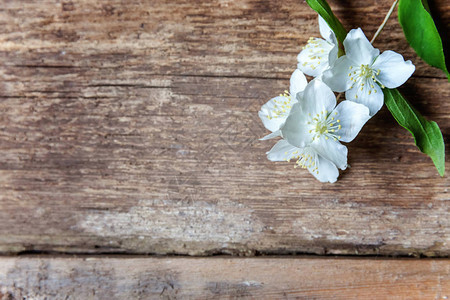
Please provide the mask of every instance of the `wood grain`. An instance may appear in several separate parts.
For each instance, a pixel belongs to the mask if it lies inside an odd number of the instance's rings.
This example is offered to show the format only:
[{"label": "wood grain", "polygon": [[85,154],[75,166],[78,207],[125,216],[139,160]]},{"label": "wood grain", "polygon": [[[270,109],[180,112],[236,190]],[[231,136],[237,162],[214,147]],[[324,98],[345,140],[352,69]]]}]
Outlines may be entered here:
[{"label": "wood grain", "polygon": [[[365,126],[356,140],[348,146],[350,167],[336,184],[321,184],[303,170],[294,169],[292,164],[268,162],[264,154],[275,142],[257,140],[267,133],[256,115],[261,105],[287,88],[289,77],[296,64],[296,55],[310,36],[319,36],[316,15],[301,1],[240,0],[188,1],[2,1],[0,9],[0,252],[45,251],[73,253],[141,253],[205,255],[223,253],[244,255],[305,253],[334,254],[446,256],[450,254],[449,180],[438,176],[430,159],[416,149],[412,138],[384,109]],[[408,46],[394,15],[375,44],[383,50],[392,49],[413,60],[418,70],[400,90],[425,116],[438,122],[448,143],[450,122],[449,85],[441,72],[425,65]],[[361,26],[371,37],[390,5],[390,1],[336,1],[330,3],[347,28]],[[450,3],[437,0],[435,5],[446,25],[450,19]]]},{"label": "wood grain", "polygon": [[0,258],[0,291],[5,299],[149,299],[335,299],[448,299],[450,295],[450,260],[403,260],[280,258],[105,258],[52,258],[31,256],[33,257]]}]

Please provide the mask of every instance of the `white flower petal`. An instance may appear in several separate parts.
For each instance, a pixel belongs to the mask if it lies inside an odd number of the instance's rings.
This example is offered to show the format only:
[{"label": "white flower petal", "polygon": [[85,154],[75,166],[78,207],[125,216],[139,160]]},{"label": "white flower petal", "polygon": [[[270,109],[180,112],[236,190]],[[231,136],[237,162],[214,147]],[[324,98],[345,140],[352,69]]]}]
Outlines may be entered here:
[{"label": "white flower petal", "polygon": [[388,50],[384,52],[377,58],[373,64],[372,68],[375,70],[380,70],[380,74],[376,76],[379,81],[385,86],[389,88],[395,88],[401,85],[414,73],[415,67],[410,60],[404,61],[403,56],[393,51]]},{"label": "white flower petal", "polygon": [[339,50],[338,46],[338,42],[334,33],[330,36],[331,44],[332,42],[333,46],[330,51],[328,57],[328,63],[330,67],[333,67],[335,63],[338,58],[338,50]]},{"label": "white flower petal", "polygon": [[347,57],[358,66],[362,64],[367,65],[371,65],[374,60],[379,54],[379,50],[373,47],[360,28],[356,29],[352,29],[347,35],[343,43],[344,45]]},{"label": "white flower petal", "polygon": [[332,68],[324,72],[322,77],[322,81],[326,83],[333,91],[339,92],[343,92],[350,88],[352,82],[347,74],[351,71],[352,63],[345,55],[337,59]]},{"label": "white flower petal", "polygon": [[320,75],[329,66],[328,61],[329,52],[333,47],[333,45],[322,39],[314,38],[309,40],[307,44],[302,51],[298,54],[297,59],[298,63],[297,68],[306,74],[315,77]]},{"label": "white flower petal", "polygon": [[296,147],[289,144],[287,140],[281,139],[283,140],[278,141],[268,153],[267,151],[267,156],[270,161],[287,161],[298,155],[297,153],[301,152],[302,149]]},{"label": "white flower petal", "polygon": [[347,100],[340,103],[331,114],[334,118],[335,123],[340,125],[342,127],[335,133],[340,136],[340,140],[344,142],[351,142],[357,135],[365,123],[370,119],[369,110],[366,106]]},{"label": "white flower petal", "polygon": [[[278,103],[288,102],[290,100],[286,97],[282,96],[274,97],[261,107],[261,109],[258,114],[266,129],[267,129],[273,132],[280,129],[281,126],[285,121],[289,114],[289,111],[284,108]],[[285,111],[283,113],[283,108]]]},{"label": "white flower petal", "polygon": [[273,133],[267,135],[262,138],[258,139],[260,140],[263,141],[261,140],[266,140],[271,139],[276,137],[281,136],[281,132],[280,130],[276,130],[278,131],[274,131]]},{"label": "white flower petal", "polygon": [[[288,161],[292,159],[296,159],[303,154],[311,156],[311,160],[307,162],[309,164],[307,168],[311,174],[315,176],[315,178],[322,182],[329,182],[334,183],[339,175],[339,172],[337,168],[332,162],[321,156],[312,148],[299,148],[291,145],[288,141],[284,140],[279,140],[273,147],[268,153],[267,151],[267,156],[270,161]],[[309,163],[314,162],[314,165]]]},{"label": "white flower petal", "polygon": [[327,139],[324,137],[315,140],[311,145],[318,153],[335,164],[339,169],[345,170],[347,166],[347,158],[348,150],[346,146],[342,145],[339,141],[335,141],[332,139]]},{"label": "white flower petal", "polygon": [[330,38],[331,35],[334,36],[336,35],[334,33],[328,25],[326,21],[319,15],[318,18],[319,27],[320,33],[323,38],[330,43],[334,42]]},{"label": "white flower petal", "polygon": [[292,99],[296,99],[296,97],[297,93],[304,91],[305,88],[307,84],[307,80],[305,76],[302,71],[301,71],[297,69],[292,73],[290,80],[290,94],[292,98]]},{"label": "white flower petal", "polygon": [[309,167],[308,169],[312,175],[321,182],[328,182],[332,183],[336,182],[339,175],[339,172],[336,166],[332,162],[325,158],[319,155],[317,155],[317,170],[313,167]]},{"label": "white flower petal", "polygon": [[300,92],[299,91],[296,95],[296,99],[294,103],[295,105],[295,103],[300,101],[303,97],[304,91]]},{"label": "white flower petal", "polygon": [[384,101],[384,96],[380,86],[371,79],[366,80],[361,80],[355,83],[353,87],[346,91],[345,95],[347,100],[353,101],[364,105],[369,108],[369,112],[370,116],[374,115],[380,110],[383,105]]},{"label": "white flower petal", "polygon": [[291,145],[302,148],[310,144],[313,138],[313,134],[309,132],[309,128],[308,119],[305,114],[302,110],[300,104],[296,103],[293,107],[285,123],[281,129],[281,134]]},{"label": "white flower petal", "polygon": [[299,101],[302,110],[305,114],[309,114],[313,115],[320,114],[325,111],[329,112],[333,110],[336,105],[336,98],[334,94],[330,88],[323,82],[317,79],[310,82],[305,89],[301,99]]}]

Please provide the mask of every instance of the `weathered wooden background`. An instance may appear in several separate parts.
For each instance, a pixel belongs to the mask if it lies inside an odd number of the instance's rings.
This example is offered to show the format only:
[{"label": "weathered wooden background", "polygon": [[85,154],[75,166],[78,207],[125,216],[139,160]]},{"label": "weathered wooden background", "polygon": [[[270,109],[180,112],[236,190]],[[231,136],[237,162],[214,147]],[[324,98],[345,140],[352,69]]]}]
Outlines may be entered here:
[{"label": "weathered wooden background", "polygon": [[395,299],[447,299],[450,295],[450,263],[442,260],[401,260],[290,258],[120,258],[115,257],[103,258],[70,258],[64,257],[48,258],[22,257],[3,260],[0,269],[0,298],[11,299],[21,299],[26,296],[30,299],[217,299]]},{"label": "weathered wooden background", "polygon": [[[266,132],[257,115],[261,105],[288,87],[289,77],[296,65],[296,56],[310,36],[319,36],[316,14],[302,1],[242,0],[190,1],[186,0],[74,1],[14,1],[0,0],[0,253],[7,254],[36,252],[53,253],[179,254],[200,255],[223,254],[320,254],[450,256],[449,178],[439,177],[430,159],[418,151],[411,136],[396,123],[385,108],[366,125],[356,140],[348,146],[350,167],[335,184],[320,184],[306,170],[293,169],[293,164],[268,162],[265,155],[275,141],[258,141]],[[408,46],[394,14],[374,45],[382,50],[395,50],[414,62],[417,72],[400,90],[425,116],[438,122],[448,146],[450,122],[449,85],[442,72],[423,63]],[[347,29],[361,27],[369,37],[374,34],[392,1],[334,1],[330,4]],[[439,16],[442,31],[447,33],[450,20],[450,2],[440,0],[432,2],[432,11]]]}]

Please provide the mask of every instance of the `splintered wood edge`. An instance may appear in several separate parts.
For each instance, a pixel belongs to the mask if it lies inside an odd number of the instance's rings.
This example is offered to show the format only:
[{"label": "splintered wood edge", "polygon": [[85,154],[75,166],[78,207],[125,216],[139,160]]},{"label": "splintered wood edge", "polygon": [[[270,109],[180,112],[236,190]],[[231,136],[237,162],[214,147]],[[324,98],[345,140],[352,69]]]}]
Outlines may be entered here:
[{"label": "splintered wood edge", "polygon": [[259,299],[263,298],[272,299],[296,297],[304,297],[316,299],[330,298],[337,299],[448,299],[450,295],[450,260],[439,259],[429,260],[399,259],[311,258],[307,257],[295,258],[233,258],[217,257],[213,258],[139,257],[55,257],[30,256],[26,257],[0,257],[0,298],[12,299],[33,298],[39,299],[49,297],[53,299],[101,299],[163,298],[167,299],[178,298],[200,299],[221,297],[234,298],[239,297]]}]

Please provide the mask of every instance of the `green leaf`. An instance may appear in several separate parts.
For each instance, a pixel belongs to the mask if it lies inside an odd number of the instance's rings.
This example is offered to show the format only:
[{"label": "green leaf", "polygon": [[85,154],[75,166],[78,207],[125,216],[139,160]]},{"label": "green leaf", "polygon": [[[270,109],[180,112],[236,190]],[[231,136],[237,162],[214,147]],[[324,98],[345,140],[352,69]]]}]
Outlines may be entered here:
[{"label": "green leaf", "polygon": [[398,10],[398,18],[408,42],[418,55],[420,57],[427,63],[444,71],[449,81],[450,81],[450,74],[447,69],[444,56],[443,47],[441,39],[430,14],[424,6],[428,7],[426,0],[400,0]]},{"label": "green leaf", "polygon": [[341,23],[333,13],[328,3],[324,0],[306,0],[307,4],[314,10],[324,19],[335,34],[338,40],[342,43],[347,35],[347,32]]},{"label": "green leaf", "polygon": [[426,120],[418,111],[414,109],[402,95],[395,89],[384,88],[383,90],[385,103],[391,113],[400,125],[409,131],[413,135],[416,144],[419,149],[430,157],[435,165],[440,175],[443,176],[445,171],[445,146],[442,134],[436,122]]}]

